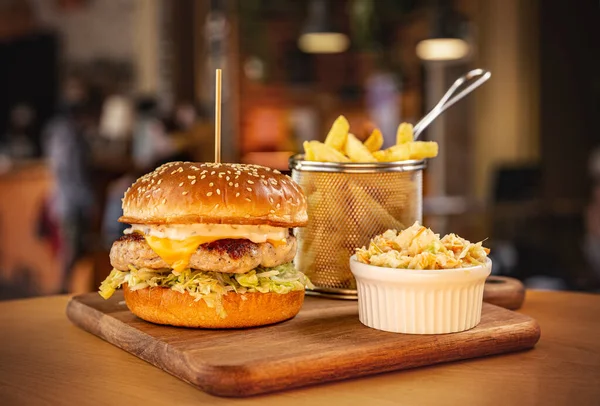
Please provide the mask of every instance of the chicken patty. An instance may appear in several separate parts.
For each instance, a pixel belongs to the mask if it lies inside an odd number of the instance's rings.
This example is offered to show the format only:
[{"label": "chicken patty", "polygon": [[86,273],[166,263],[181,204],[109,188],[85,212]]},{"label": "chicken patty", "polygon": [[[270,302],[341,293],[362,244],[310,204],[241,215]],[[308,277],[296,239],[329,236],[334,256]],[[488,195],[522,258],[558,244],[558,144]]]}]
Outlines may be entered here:
[{"label": "chicken patty", "polygon": [[[275,246],[267,242],[263,243],[254,243],[246,239],[224,239],[200,245],[194,254],[190,257],[189,268],[207,271],[215,271],[227,273],[245,273],[261,265],[265,267],[272,267],[292,261],[296,252],[296,238],[292,235],[288,235],[285,244]],[[138,268],[144,267],[153,269],[170,268],[168,264],[152,250],[142,235],[138,234],[128,234],[113,243],[110,253],[111,266],[119,270],[128,270],[128,264]]]}]

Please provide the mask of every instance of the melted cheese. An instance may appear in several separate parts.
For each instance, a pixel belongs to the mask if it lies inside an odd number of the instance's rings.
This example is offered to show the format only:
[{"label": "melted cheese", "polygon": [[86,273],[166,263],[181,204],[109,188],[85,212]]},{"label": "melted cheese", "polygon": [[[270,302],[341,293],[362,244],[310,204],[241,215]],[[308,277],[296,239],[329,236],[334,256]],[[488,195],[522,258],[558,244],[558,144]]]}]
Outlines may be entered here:
[{"label": "melted cheese", "polygon": [[209,237],[190,237],[184,240],[176,240],[172,239],[155,237],[146,235],[145,238],[151,249],[176,271],[181,271],[188,267],[191,256],[197,250],[200,245],[214,241],[219,238]]},{"label": "melted cheese", "polygon": [[143,225],[134,225],[125,231],[126,235],[135,231],[143,235],[151,249],[176,271],[181,271],[188,267],[190,258],[200,245],[223,239],[247,239],[256,243],[268,242],[276,246],[286,244],[287,229],[261,225],[257,226],[253,225],[194,224],[190,225],[151,226]]}]

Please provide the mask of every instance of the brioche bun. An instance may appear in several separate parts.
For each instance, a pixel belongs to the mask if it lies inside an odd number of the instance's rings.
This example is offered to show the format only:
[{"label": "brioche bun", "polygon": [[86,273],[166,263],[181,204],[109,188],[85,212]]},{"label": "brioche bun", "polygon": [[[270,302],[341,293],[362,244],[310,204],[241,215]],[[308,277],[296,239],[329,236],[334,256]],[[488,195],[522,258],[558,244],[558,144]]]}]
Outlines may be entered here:
[{"label": "brioche bun", "polygon": [[208,307],[204,300],[195,301],[193,297],[186,293],[180,293],[167,288],[155,287],[131,291],[125,283],[123,286],[125,301],[131,312],[140,318],[153,323],[198,328],[244,328],[271,324],[287,320],[298,314],[303,303],[304,297],[304,291],[293,291],[286,294],[268,293],[252,293],[238,294],[233,291],[222,297],[224,309],[227,314],[226,318],[221,318],[215,308]]},{"label": "brioche bun", "polygon": [[183,224],[204,223],[254,225],[267,225],[290,228],[307,225],[307,203],[300,187],[289,177],[269,168],[253,165],[221,163],[170,162],[164,165],[138,179],[126,192],[123,201],[123,215],[118,221],[133,224]]}]

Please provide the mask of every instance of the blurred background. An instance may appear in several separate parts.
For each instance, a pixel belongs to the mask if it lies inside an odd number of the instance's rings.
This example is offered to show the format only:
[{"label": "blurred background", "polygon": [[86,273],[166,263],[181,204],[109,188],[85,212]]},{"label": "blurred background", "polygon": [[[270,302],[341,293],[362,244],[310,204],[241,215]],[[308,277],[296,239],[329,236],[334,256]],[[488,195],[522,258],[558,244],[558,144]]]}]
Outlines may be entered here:
[{"label": "blurred background", "polygon": [[455,232],[471,240],[485,240],[492,249],[494,273],[516,277],[535,288],[600,291],[600,68],[598,60],[600,7],[597,1],[515,0],[0,0],[0,299],[94,290],[109,272],[108,249],[124,228],[117,221],[122,193],[140,175],[169,160],[213,160],[214,70],[223,68],[223,160],[262,164],[286,170],[288,157],[300,151],[303,140],[323,140],[334,118],[344,113],[357,137],[364,139],[374,126],[381,128],[389,146],[401,121],[416,122],[435,104],[455,79],[474,67],[491,70],[492,79],[436,120],[422,137],[440,143],[440,156],[429,163],[425,176],[424,222],[438,232]]}]

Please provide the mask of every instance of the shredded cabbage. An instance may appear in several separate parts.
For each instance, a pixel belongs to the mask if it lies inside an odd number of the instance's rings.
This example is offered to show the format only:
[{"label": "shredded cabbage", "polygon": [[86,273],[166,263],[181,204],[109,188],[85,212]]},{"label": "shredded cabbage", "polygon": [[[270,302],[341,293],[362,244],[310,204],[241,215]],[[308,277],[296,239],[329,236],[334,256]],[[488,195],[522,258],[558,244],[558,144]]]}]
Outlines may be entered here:
[{"label": "shredded cabbage", "polygon": [[441,238],[431,230],[415,222],[412,226],[399,233],[395,230],[389,230],[380,235],[375,236],[371,241],[368,248],[364,247],[356,250],[358,262],[385,267],[405,269],[447,269],[476,266],[484,264],[490,250],[482,246],[482,242],[473,243],[454,234],[449,234]]},{"label": "shredded cabbage", "polygon": [[99,290],[99,294],[105,299],[110,298],[119,287],[124,283],[127,272],[123,272],[115,269],[113,269],[109,275],[101,284]]},{"label": "shredded cabbage", "polygon": [[142,268],[138,269],[130,265],[128,271],[121,271],[113,269],[109,275],[102,283],[99,289],[100,295],[105,299],[109,299],[123,283],[127,283],[130,290],[137,290],[149,287],[158,287],[169,288],[177,292],[190,294],[196,301],[204,300],[209,307],[216,308],[221,317],[226,316],[222,303],[222,296],[231,291],[242,294],[249,292],[253,292],[286,294],[292,291],[297,291],[314,287],[309,279],[301,272],[295,269],[294,265],[290,262],[272,268],[258,267],[246,273],[240,274],[231,274],[194,270],[189,268],[175,274],[171,269],[157,269]]}]

